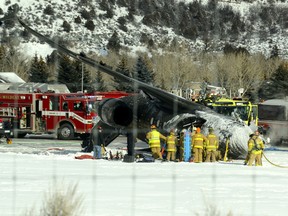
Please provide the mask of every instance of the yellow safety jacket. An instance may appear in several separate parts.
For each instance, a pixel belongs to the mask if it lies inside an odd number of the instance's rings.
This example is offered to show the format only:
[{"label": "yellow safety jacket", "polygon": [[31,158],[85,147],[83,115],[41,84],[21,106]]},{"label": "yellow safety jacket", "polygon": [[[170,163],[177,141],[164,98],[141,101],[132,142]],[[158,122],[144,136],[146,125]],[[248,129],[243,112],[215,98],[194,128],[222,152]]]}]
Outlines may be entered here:
[{"label": "yellow safety jacket", "polygon": [[207,138],[208,142],[206,144],[206,146],[205,146],[208,151],[210,150],[214,150],[218,149],[218,144],[219,142],[218,137],[213,133],[209,133],[211,134],[208,134]]},{"label": "yellow safety jacket", "polygon": [[261,154],[263,149],[264,149],[264,144],[262,140],[262,139],[257,136],[253,136],[253,137],[249,139],[248,144],[248,152],[250,152],[254,154]]},{"label": "yellow safety jacket", "polygon": [[171,152],[175,152],[176,150],[177,138],[173,135],[169,135],[167,138],[166,142],[167,146],[167,151]]},{"label": "yellow safety jacket", "polygon": [[202,134],[201,133],[197,133],[193,135],[192,140],[192,148],[198,148],[203,149],[204,143],[207,143],[208,142],[206,137]]},{"label": "yellow safety jacket", "polygon": [[161,147],[160,142],[160,138],[166,139],[166,137],[164,136],[159,132],[155,129],[153,129],[153,130],[147,133],[146,137],[149,141],[149,144],[151,148],[155,147],[159,147],[159,148]]}]

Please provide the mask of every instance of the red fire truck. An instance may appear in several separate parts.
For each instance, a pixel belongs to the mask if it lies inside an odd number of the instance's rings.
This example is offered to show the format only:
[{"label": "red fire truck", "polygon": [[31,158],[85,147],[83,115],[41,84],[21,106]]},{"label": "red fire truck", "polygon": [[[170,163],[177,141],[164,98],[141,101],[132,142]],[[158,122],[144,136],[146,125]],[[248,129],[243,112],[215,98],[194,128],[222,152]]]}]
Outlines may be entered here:
[{"label": "red fire truck", "polygon": [[92,120],[96,117],[95,102],[109,97],[116,98],[126,96],[126,93],[120,92],[97,92],[92,94],[74,93],[17,93],[0,93],[0,117],[5,123],[4,131],[11,130],[11,134],[15,137],[23,137],[27,134],[37,134],[46,133],[50,134],[55,133],[58,139],[66,139],[64,140],[72,139],[76,136],[84,137],[90,133],[93,126]]}]

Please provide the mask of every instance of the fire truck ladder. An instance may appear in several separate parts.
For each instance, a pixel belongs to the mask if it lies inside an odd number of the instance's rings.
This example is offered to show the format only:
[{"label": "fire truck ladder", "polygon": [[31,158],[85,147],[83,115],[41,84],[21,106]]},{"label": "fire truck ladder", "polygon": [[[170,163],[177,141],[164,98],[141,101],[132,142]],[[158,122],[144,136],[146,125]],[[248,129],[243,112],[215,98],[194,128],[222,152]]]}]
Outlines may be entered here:
[{"label": "fire truck ladder", "polygon": [[17,109],[16,108],[4,107],[0,107],[0,116],[3,117],[16,117],[17,113]]}]

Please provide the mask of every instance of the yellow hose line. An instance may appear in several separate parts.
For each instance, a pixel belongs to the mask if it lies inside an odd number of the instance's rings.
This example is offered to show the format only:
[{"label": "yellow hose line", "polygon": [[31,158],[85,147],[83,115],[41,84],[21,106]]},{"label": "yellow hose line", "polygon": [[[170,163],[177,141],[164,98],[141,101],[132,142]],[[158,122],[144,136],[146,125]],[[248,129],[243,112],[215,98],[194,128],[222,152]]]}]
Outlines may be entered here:
[{"label": "yellow hose line", "polygon": [[225,152],[223,160],[225,163],[228,159],[227,154],[228,156],[228,148],[230,140],[229,137],[226,139],[226,142]]},{"label": "yellow hose line", "polygon": [[264,157],[271,165],[282,168],[288,168],[288,166],[284,166],[275,164],[268,159],[262,151],[262,154]]}]

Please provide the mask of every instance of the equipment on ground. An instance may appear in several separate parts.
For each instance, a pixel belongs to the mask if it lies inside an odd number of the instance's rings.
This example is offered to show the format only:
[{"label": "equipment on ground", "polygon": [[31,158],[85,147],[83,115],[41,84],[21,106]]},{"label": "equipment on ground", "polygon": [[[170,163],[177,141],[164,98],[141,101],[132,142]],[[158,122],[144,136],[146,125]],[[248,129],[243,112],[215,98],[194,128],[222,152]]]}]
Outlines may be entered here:
[{"label": "equipment on ground", "polygon": [[276,164],[269,160],[263,152],[262,153],[262,154],[268,163],[269,163],[274,166],[281,168],[288,168],[288,166],[284,166],[282,165]]},{"label": "equipment on ground", "polygon": [[188,130],[186,130],[184,134],[184,161],[186,162],[190,162],[191,156],[191,132]]},{"label": "equipment on ground", "polygon": [[[0,117],[0,139],[2,138],[6,138],[6,139],[10,137],[11,136],[10,123],[9,121],[3,121],[2,117],[1,119]],[[8,143],[7,140],[6,142]]]},{"label": "equipment on ground", "polygon": [[228,153],[229,147],[230,137],[227,137],[226,141],[225,152],[223,160],[224,162],[228,161]]}]

